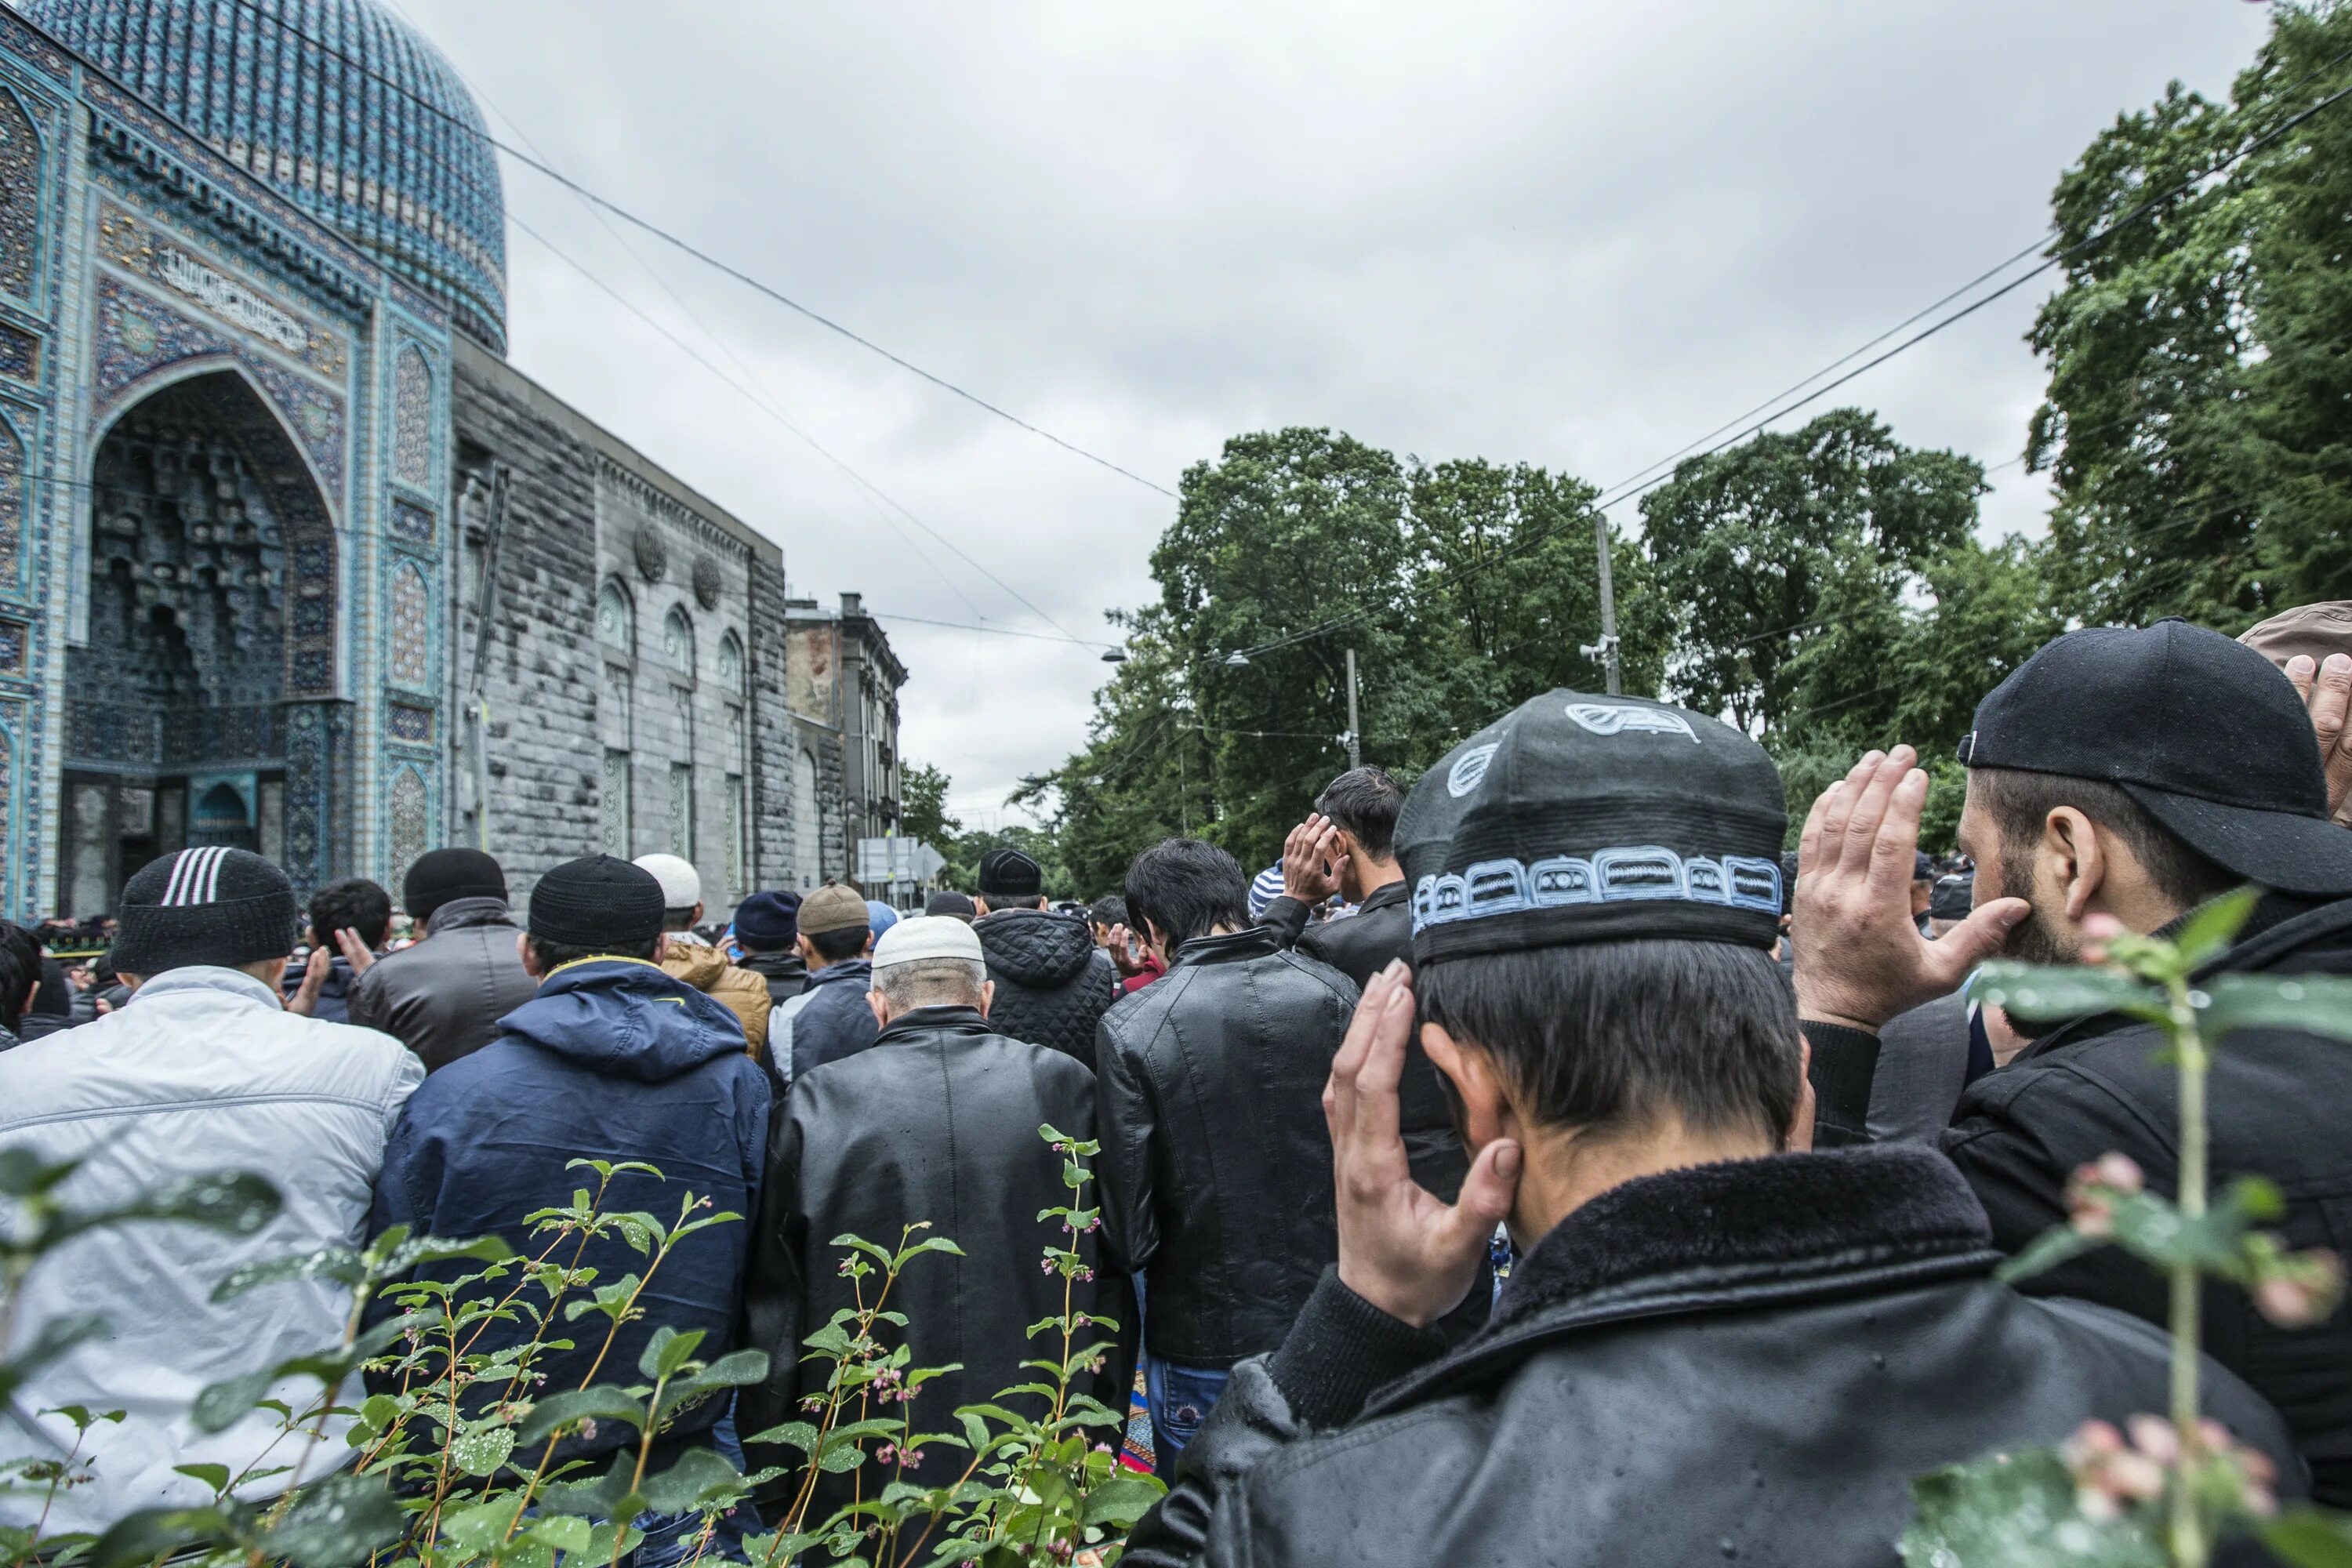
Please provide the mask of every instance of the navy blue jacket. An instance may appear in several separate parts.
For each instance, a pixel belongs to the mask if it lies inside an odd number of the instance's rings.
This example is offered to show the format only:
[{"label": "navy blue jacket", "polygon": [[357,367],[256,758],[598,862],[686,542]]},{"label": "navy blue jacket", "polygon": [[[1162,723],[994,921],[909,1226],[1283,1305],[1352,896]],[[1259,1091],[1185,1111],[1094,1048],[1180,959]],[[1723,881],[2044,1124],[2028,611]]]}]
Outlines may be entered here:
[{"label": "navy blue jacket", "polygon": [[798,1082],[811,1068],[856,1054],[874,1045],[880,1033],[866,996],[872,985],[870,961],[859,958],[826,966],[810,976],[804,1000],[793,1021],[792,1066],[793,1081]]},{"label": "navy blue jacket", "polygon": [[[574,1190],[597,1184],[594,1172],[565,1168],[574,1159],[646,1162],[664,1175],[615,1174],[604,1203],[607,1212],[646,1211],[672,1226],[688,1193],[745,1219],[703,1229],[676,1247],[638,1300],[645,1316],[621,1330],[597,1381],[633,1384],[643,1344],[658,1327],[708,1331],[697,1354],[707,1361],[730,1348],[763,1161],[772,1096],[764,1072],[747,1052],[740,1025],[726,1007],[646,962],[599,958],[566,966],[544,980],[534,997],[500,1020],[498,1038],[431,1076],[409,1101],[389,1144],[376,1187],[370,1235],[399,1223],[446,1239],[497,1233],[527,1258],[547,1246],[529,1234],[523,1216],[540,1208],[568,1206]],[[575,1350],[543,1352],[534,1362],[548,1394],[579,1386],[604,1344],[603,1317],[593,1314],[570,1326]],[[589,1247],[580,1263],[598,1269],[600,1284],[644,1271],[646,1259],[615,1237]],[[565,1444],[562,1457],[587,1457],[635,1439],[624,1426],[605,1422],[595,1440]],[[528,1319],[490,1325],[473,1349],[480,1354],[529,1339]],[[680,1415],[674,1430],[682,1436],[708,1426],[720,1408],[709,1403]],[[478,1266],[453,1265],[427,1272],[453,1279]]]},{"label": "navy blue jacket", "polygon": [[[332,958],[330,975],[323,985],[311,1016],[319,1022],[349,1023],[349,997],[359,980],[348,959],[338,953]],[[307,971],[307,959],[289,962],[281,978],[281,994],[289,1002],[298,994]]]}]

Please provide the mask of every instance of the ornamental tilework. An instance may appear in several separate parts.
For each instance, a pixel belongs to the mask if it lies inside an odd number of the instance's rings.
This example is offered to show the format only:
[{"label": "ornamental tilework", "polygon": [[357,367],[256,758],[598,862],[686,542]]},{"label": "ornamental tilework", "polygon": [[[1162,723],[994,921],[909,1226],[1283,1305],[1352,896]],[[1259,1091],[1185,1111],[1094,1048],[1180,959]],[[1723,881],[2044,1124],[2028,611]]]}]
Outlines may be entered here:
[{"label": "ornamental tilework", "polygon": [[40,142],[32,121],[13,93],[0,89],[0,289],[22,300],[32,296],[38,253],[41,185]]},{"label": "ornamental tilework", "polygon": [[99,250],[105,258],[144,279],[164,286],[226,324],[258,338],[323,375],[340,380],[349,368],[351,351],[345,336],[292,311],[163,237],[141,218],[110,203],[103,203],[99,221]]},{"label": "ornamental tilework", "polygon": [[0,322],[0,373],[25,381],[37,381],[40,368],[40,339],[34,334],[5,322]]},{"label": "ornamental tilework", "polygon": [[0,591],[15,591],[21,587],[26,541],[26,451],[22,441],[5,421],[0,419]]},{"label": "ornamental tilework", "polygon": [[403,563],[393,569],[391,591],[389,673],[393,681],[414,689],[428,689],[430,681],[430,594],[422,573],[414,564]]},{"label": "ornamental tilework", "polygon": [[246,0],[240,4],[191,4],[189,0],[20,0],[29,17],[93,59],[231,163],[268,183],[297,207],[385,258],[387,268],[433,296],[468,333],[502,351],[506,283],[501,177],[479,110],[445,59],[408,26],[365,0]]},{"label": "ornamental tilework", "polygon": [[436,539],[436,519],[431,511],[406,500],[394,499],[391,507],[391,531],[395,538],[408,543],[430,547]]},{"label": "ornamental tilework", "polygon": [[430,710],[402,703],[389,704],[386,710],[386,732],[394,741],[427,747],[433,743],[435,730],[435,713]]},{"label": "ornamental tilework", "polygon": [[422,489],[429,487],[432,476],[433,406],[432,374],[422,352],[413,344],[401,349],[395,362],[394,475],[404,483]]},{"label": "ornamental tilework", "polygon": [[98,281],[99,319],[95,383],[96,403],[109,409],[134,382],[165,366],[205,356],[226,356],[235,360],[261,387],[297,436],[331,500],[341,500],[345,471],[345,412],[341,398],[261,358],[238,342],[108,277]]},{"label": "ornamental tilework", "polygon": [[410,865],[428,850],[429,803],[425,782],[414,767],[402,766],[394,770],[387,801],[390,884],[399,887]]},{"label": "ornamental tilework", "polygon": [[27,673],[30,627],[24,623],[11,620],[0,620],[0,675],[22,677]]}]

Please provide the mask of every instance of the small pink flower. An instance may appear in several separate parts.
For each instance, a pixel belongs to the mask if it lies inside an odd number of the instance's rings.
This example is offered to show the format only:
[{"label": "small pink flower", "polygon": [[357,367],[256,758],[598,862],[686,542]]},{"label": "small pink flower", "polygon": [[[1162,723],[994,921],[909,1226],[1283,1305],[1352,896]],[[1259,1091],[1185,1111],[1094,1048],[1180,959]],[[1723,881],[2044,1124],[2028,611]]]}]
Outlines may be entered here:
[{"label": "small pink flower", "polygon": [[2169,1422],[2153,1415],[2143,1413],[2134,1415],[2127,1419],[2126,1426],[2132,1445],[2140,1452],[2161,1466],[2169,1467],[2177,1463],[2179,1456],[2178,1431]]},{"label": "small pink flower", "polygon": [[923,1462],[924,1457],[921,1450],[908,1450],[903,1457],[905,1464],[910,1468],[919,1468]]},{"label": "small pink flower", "polygon": [[885,1442],[875,1451],[875,1458],[877,1463],[887,1464],[892,1461],[897,1451],[894,1445]]},{"label": "small pink flower", "polygon": [[2099,1182],[2120,1192],[2137,1194],[2144,1190],[2144,1173],[2135,1161],[2120,1152],[2110,1151],[2103,1155],[2090,1167]]}]

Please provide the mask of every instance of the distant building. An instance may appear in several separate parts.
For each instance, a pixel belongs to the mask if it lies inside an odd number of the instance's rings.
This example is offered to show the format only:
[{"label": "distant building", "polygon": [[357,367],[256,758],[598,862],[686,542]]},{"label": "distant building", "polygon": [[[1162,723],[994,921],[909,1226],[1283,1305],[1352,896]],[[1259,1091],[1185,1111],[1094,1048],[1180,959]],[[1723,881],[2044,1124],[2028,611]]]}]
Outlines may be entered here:
[{"label": "distant building", "polygon": [[878,622],[863,609],[860,594],[844,593],[836,608],[824,608],[813,599],[787,600],[784,605],[785,694],[798,750],[793,762],[796,797],[815,804],[824,822],[823,830],[800,839],[796,885],[803,889],[856,877],[856,841],[895,834],[900,808],[899,690],[908,677]]},{"label": "distant building", "polygon": [[[571,855],[675,850],[696,862],[718,913],[750,889],[848,872],[846,843],[896,814],[898,660],[852,595],[835,616],[788,608],[779,547],[505,363],[507,291],[503,192],[479,109],[434,47],[375,0],[18,0],[0,7],[0,917],[99,913],[145,859],[190,845],[237,844],[278,859],[302,888],[362,874],[394,886],[425,848],[479,839],[507,861],[519,891]],[[835,651],[802,670],[829,626]]]}]

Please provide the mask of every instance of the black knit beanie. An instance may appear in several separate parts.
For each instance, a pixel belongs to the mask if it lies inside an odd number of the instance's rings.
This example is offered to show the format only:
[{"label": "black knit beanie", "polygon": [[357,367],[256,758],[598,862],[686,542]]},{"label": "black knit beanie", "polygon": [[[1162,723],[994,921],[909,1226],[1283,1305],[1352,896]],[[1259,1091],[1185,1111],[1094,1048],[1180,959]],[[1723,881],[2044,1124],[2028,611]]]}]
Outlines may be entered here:
[{"label": "black knit beanie", "polygon": [[444,904],[468,898],[494,898],[505,902],[509,895],[501,867],[494,858],[478,848],[454,847],[430,850],[413,863],[404,881],[404,905],[408,914],[417,921],[425,921]]},{"label": "black knit beanie", "polygon": [[110,957],[116,971],[149,978],[183,967],[205,965],[233,968],[291,954],[301,914],[290,880],[279,868],[255,853],[221,846],[184,850],[151,862],[128,880],[118,910],[119,931]]},{"label": "black knit beanie", "polygon": [[665,911],[662,887],[652,874],[625,860],[602,854],[561,864],[542,877],[532,891],[528,916],[529,935],[559,946],[601,951],[649,944],[664,933]]}]

